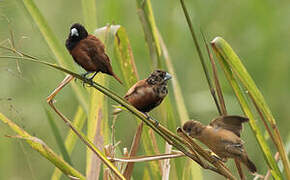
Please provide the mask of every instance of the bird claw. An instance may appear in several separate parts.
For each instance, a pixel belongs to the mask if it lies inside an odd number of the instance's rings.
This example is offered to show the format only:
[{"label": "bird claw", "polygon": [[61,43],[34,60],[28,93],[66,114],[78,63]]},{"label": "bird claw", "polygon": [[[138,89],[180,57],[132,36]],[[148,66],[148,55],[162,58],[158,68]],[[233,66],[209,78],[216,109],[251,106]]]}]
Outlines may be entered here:
[{"label": "bird claw", "polygon": [[81,74],[82,77],[86,79],[87,79],[86,76],[90,73],[88,72]]},{"label": "bird claw", "polygon": [[151,117],[148,113],[144,113],[146,117],[146,119],[151,120],[155,121],[154,122],[154,126],[157,127],[158,127],[159,123],[159,121]]},{"label": "bird claw", "polygon": [[154,124],[155,127],[158,127],[159,123],[159,121],[155,119],[151,119],[155,121]]},{"label": "bird claw", "polygon": [[91,87],[93,84],[93,79],[96,74],[95,74],[88,78],[86,77],[89,73],[90,75],[90,72],[87,72],[80,75],[86,80],[82,82],[82,85],[84,88],[86,83],[90,85]]}]

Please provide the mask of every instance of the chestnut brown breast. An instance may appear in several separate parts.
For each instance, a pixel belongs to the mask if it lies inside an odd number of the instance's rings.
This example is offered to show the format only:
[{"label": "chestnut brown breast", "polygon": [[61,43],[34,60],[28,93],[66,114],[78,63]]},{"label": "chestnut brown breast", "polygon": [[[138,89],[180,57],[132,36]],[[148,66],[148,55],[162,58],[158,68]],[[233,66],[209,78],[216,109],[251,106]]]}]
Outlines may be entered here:
[{"label": "chestnut brown breast", "polygon": [[158,94],[154,88],[154,86],[150,86],[146,81],[147,80],[140,80],[142,81],[138,81],[133,87],[131,87],[125,96],[125,99],[136,108],[142,112],[148,112],[150,111],[161,103],[163,99],[158,96]]}]

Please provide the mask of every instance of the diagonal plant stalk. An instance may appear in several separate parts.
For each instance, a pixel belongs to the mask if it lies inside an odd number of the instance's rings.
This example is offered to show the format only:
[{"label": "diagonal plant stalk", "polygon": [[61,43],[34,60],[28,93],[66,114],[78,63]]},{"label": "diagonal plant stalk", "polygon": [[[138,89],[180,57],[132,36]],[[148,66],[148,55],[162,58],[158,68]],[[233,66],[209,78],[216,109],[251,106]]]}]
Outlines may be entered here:
[{"label": "diagonal plant stalk", "polygon": [[185,155],[183,153],[179,152],[179,153],[160,154],[159,155],[147,156],[140,156],[128,158],[107,158],[112,162],[143,162],[152,161],[163,160],[167,159],[174,158],[184,157]]},{"label": "diagonal plant stalk", "polygon": [[[250,126],[254,134],[263,153],[265,159],[267,163],[271,170],[272,175],[277,179],[282,179],[282,175],[271,153],[270,149],[261,132],[254,119],[255,119],[253,114],[244,96],[243,92],[240,87],[233,73],[232,69],[225,58],[237,58],[233,51],[229,46],[229,45],[224,43],[226,42],[221,38],[218,37],[211,42],[211,44],[219,62],[221,65],[223,70],[237,97],[244,112],[249,119]],[[223,51],[226,49],[220,49],[222,48],[226,48],[223,46],[227,46],[227,51]]]},{"label": "diagonal plant stalk", "polygon": [[18,137],[26,141],[33,149],[37,151],[44,157],[54,164],[57,167],[67,176],[71,178],[77,178],[81,180],[85,180],[85,177],[71,166],[55,153],[41,140],[37,138],[32,136],[18,126],[6,117],[1,113],[0,114],[0,120],[6,124],[15,132],[19,135]]},{"label": "diagonal plant stalk", "polygon": [[70,157],[66,148],[64,144],[64,142],[60,134],[60,132],[55,123],[51,113],[47,110],[49,109],[44,109],[48,119],[48,121],[50,125],[56,140],[57,144],[62,155],[62,156],[66,162],[67,162],[71,165],[73,165]]},{"label": "diagonal plant stalk", "polygon": [[[64,47],[64,45],[61,45],[59,41],[48,24],[46,20],[38,8],[35,4],[33,0],[22,0],[25,6],[29,13],[32,17],[34,21],[37,25],[41,33],[55,56],[58,63],[62,66],[75,70],[75,66],[73,65],[73,61],[67,52],[67,51]],[[84,109],[87,113],[88,107],[88,98],[86,93],[84,89],[79,86],[74,82],[72,82],[71,85],[75,93],[77,98]]]},{"label": "diagonal plant stalk", "polygon": [[[204,166],[198,160],[196,156],[189,151],[183,146],[189,144],[185,140],[177,136],[173,133],[168,130],[160,124],[156,128],[155,121],[146,117],[143,113],[139,111],[134,107],[129,104],[124,98],[122,98],[110,90],[106,88],[95,82],[93,82],[83,77],[82,76],[64,68],[50,63],[29,58],[25,57],[21,58],[22,57],[8,56],[0,56],[0,58],[16,59],[20,59],[29,61],[45,65],[61,71],[71,75],[89,85],[112,99],[123,106],[128,110],[135,115],[140,119],[158,134],[171,145],[173,146],[182,152],[187,156],[202,166]],[[89,140],[75,129],[72,125],[69,120],[58,111],[53,105],[52,101],[50,101],[50,104],[62,118],[66,123],[80,138],[85,144],[102,158],[103,162],[110,165],[110,163]],[[221,166],[217,169],[211,166],[207,166],[204,168],[211,170],[231,179],[232,179],[230,175],[223,173],[226,171],[220,171],[220,168],[226,168],[224,164],[221,162],[216,163],[213,158],[208,155],[202,148],[198,147],[199,151],[203,152],[199,155],[206,156],[206,159],[210,159],[210,162],[217,166]],[[114,171],[115,166],[109,166],[117,175],[119,174],[118,170]]]},{"label": "diagonal plant stalk", "polygon": [[151,2],[150,0],[136,0],[137,10],[140,20],[142,23],[146,41],[149,49],[152,62],[153,66],[152,67],[153,69],[160,68],[161,66],[161,58],[160,60],[161,53],[161,49],[158,36],[157,29],[153,13]]},{"label": "diagonal plant stalk", "polygon": [[[131,158],[135,156],[136,155],[139,148],[140,143],[142,135],[143,127],[144,123],[142,121],[138,126],[136,130],[130,150],[129,155],[128,153],[128,158]],[[123,173],[126,179],[130,179],[131,176],[133,172],[134,164],[136,162],[128,162],[124,171],[124,173]]]},{"label": "diagonal plant stalk", "polygon": [[[77,110],[73,119],[73,124],[74,126],[79,128],[80,131],[82,129],[86,119],[85,113],[80,105]],[[67,149],[69,155],[71,155],[72,152],[74,148],[76,143],[77,137],[72,130],[69,130],[69,131],[66,137],[65,142],[65,146]],[[56,168],[55,168],[53,173],[51,177],[51,180],[59,180],[61,176],[61,171],[60,171]]]},{"label": "diagonal plant stalk", "polygon": [[[202,67],[206,77],[207,83],[209,87],[210,92],[212,96],[217,107],[219,107],[218,102],[216,97],[214,88],[213,87],[212,82],[209,75],[208,71],[206,67],[205,61],[201,51],[201,49],[198,42],[197,38],[195,34],[191,20],[187,10],[186,6],[184,2],[184,0],[180,0],[181,5],[187,22],[190,30],[191,35],[193,39],[196,49],[198,53],[199,58],[202,65]],[[218,108],[219,113],[221,114],[221,110]]]},{"label": "diagonal plant stalk", "polygon": [[59,111],[57,109],[54,105],[54,101],[53,97],[55,96],[49,96],[47,99],[48,104],[52,107],[52,108],[61,118],[70,129],[74,131],[74,132],[87,147],[92,151],[101,159],[103,163],[107,165],[107,167],[113,171],[118,178],[122,179],[126,180],[125,179],[121,173],[118,170],[101,152],[89,139],[72,124],[69,119],[68,119]]},{"label": "diagonal plant stalk", "polygon": [[251,95],[254,101],[264,114],[268,122],[270,123],[274,133],[273,134],[275,139],[274,142],[279,153],[284,167],[287,178],[290,179],[290,166],[288,157],[284,147],[282,138],[276,124],[276,122],[271,112],[269,107],[266,102],[263,96],[257,87],[255,83],[240,60],[239,58],[228,44],[226,41],[219,37],[216,37],[212,43],[216,53],[219,53],[219,56],[223,58],[226,64],[227,63],[229,67],[233,69],[234,74],[238,77],[241,82],[245,87]]},{"label": "diagonal plant stalk", "polygon": [[[217,98],[214,96],[215,92],[214,87],[210,87],[210,91],[214,91],[210,94],[212,94],[218,111],[221,116],[223,115],[227,115],[227,112],[225,103],[222,91],[219,80],[218,76],[217,69],[213,56],[210,51],[207,41],[203,32],[201,31],[202,36],[209,58],[210,61],[212,66],[212,71],[214,79],[214,83],[217,95],[218,95],[218,101]],[[204,73],[207,75],[209,74]],[[211,86],[211,84],[208,85]]]}]

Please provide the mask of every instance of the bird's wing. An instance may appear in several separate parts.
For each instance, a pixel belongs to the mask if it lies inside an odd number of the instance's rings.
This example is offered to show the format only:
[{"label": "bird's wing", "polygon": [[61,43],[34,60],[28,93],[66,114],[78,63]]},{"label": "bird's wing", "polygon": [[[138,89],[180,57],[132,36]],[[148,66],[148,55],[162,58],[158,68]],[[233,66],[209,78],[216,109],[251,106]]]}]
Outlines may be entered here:
[{"label": "bird's wing", "polygon": [[141,80],[137,82],[128,90],[129,91],[125,94],[124,98],[125,96],[125,99],[127,99],[133,94],[138,90],[136,89],[142,88],[143,84],[144,86],[144,81],[146,80]]},{"label": "bird's wing", "polygon": [[92,60],[88,53],[88,46],[83,43],[79,43],[76,48],[75,48],[71,51],[70,52],[72,56],[76,63],[77,63],[85,69],[85,70],[90,71],[95,71],[96,67],[95,62],[94,64]]},{"label": "bird's wing", "polygon": [[236,135],[240,137],[240,135],[242,128],[242,123],[247,122],[248,122],[249,119],[245,117],[235,115],[231,115],[229,116],[221,116],[211,121],[210,126],[215,127],[215,128],[218,127],[231,131],[236,134]]},{"label": "bird's wing", "polygon": [[110,63],[110,59],[105,52],[105,47],[101,40],[100,40],[94,36],[93,35],[89,35],[86,40],[87,40],[89,45],[88,52],[89,55],[93,61],[95,63],[99,65],[101,70],[105,73],[112,74],[113,74],[112,69],[112,67]]},{"label": "bird's wing", "polygon": [[242,144],[236,143],[238,144],[229,144],[225,145],[225,147],[226,151],[232,154],[234,154],[240,156],[243,152],[244,154],[244,149]]}]

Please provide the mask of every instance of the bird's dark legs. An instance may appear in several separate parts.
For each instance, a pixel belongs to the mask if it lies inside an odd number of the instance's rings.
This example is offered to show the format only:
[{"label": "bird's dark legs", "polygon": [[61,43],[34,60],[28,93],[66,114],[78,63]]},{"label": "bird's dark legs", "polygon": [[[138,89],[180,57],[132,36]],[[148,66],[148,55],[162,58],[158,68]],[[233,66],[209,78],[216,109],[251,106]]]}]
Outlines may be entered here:
[{"label": "bird's dark legs", "polygon": [[85,78],[86,78],[87,75],[91,73],[92,72],[87,72],[80,75]]},{"label": "bird's dark legs", "polygon": [[[91,73],[89,72],[85,72],[87,73],[82,73],[81,76],[86,79],[88,78],[86,76]],[[82,82],[83,87],[86,85],[84,84],[86,83]],[[77,80],[76,78],[75,80]]]},{"label": "bird's dark legs", "polygon": [[[96,75],[98,72],[95,72],[91,77],[87,78],[86,76],[91,73],[93,72],[87,72],[83,74],[80,75],[83,77],[88,80],[92,85],[93,83],[93,79]],[[84,82],[83,85],[84,87]]]},{"label": "bird's dark legs", "polygon": [[148,120],[152,120],[155,121],[154,124],[156,127],[159,125],[159,121],[153,118],[146,112],[145,114],[144,112],[144,114]]},{"label": "bird's dark legs", "polygon": [[99,71],[95,72],[90,78],[87,78],[92,81],[94,77],[95,77],[98,72]]}]

